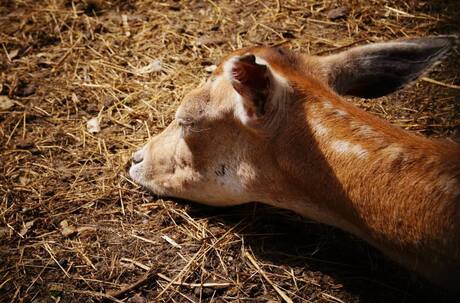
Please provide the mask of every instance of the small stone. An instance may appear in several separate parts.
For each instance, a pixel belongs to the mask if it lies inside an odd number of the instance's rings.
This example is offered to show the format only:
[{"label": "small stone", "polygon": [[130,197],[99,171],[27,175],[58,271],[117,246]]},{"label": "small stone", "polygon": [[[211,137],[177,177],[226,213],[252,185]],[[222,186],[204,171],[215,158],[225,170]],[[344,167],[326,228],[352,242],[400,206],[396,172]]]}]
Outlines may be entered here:
[{"label": "small stone", "polygon": [[31,95],[35,93],[36,87],[34,84],[28,83],[24,83],[18,87],[15,92],[15,95],[21,97],[26,97]]},{"label": "small stone", "polygon": [[26,223],[24,223],[20,231],[20,235],[23,236],[27,235],[26,234],[29,230],[34,224],[35,220],[31,220],[33,221],[30,221]]},{"label": "small stone", "polygon": [[68,237],[78,232],[77,231],[71,224],[70,226],[66,220],[62,220],[64,221],[61,221],[59,225],[60,225],[61,229],[61,233],[64,237]]},{"label": "small stone", "polygon": [[146,74],[156,72],[158,72],[162,70],[162,65],[160,60],[158,59],[156,59],[152,61],[152,62],[145,66],[137,69],[136,72],[136,73],[141,74]]},{"label": "small stone", "polygon": [[15,49],[11,50],[9,53],[8,51],[8,56],[10,60],[12,60],[18,55],[19,51],[19,49]]},{"label": "small stone", "polygon": [[92,133],[92,134],[100,132],[101,130],[98,118],[96,117],[94,117],[87,121],[87,128],[88,132]]},{"label": "small stone", "polygon": [[327,18],[333,21],[336,20],[340,19],[345,18],[348,16],[349,12],[349,8],[345,6],[343,6],[333,9],[331,9],[327,14]]},{"label": "small stone", "polygon": [[14,102],[7,96],[0,96],[0,110],[7,110],[14,106]]},{"label": "small stone", "polygon": [[20,149],[25,150],[31,149],[35,146],[34,142],[23,140],[25,141],[21,141],[16,144],[16,149]]}]

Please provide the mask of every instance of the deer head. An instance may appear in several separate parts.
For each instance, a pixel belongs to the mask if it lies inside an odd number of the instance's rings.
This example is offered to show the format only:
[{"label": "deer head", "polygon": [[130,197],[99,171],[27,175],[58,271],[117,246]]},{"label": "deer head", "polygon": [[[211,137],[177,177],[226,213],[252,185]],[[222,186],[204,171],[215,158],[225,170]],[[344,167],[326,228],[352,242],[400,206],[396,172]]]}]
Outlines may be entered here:
[{"label": "deer head", "polygon": [[[296,139],[303,140],[302,145],[315,143],[305,130],[308,118],[305,114],[303,107],[318,100],[334,100],[337,95],[349,95],[367,98],[379,97],[391,93],[413,81],[444,56],[454,45],[454,37],[442,36],[438,37],[417,38],[359,46],[331,56],[315,57],[293,52],[279,47],[258,47],[239,50],[228,56],[220,65],[204,85],[190,92],[177,110],[175,119],[167,128],[134,154],[130,175],[137,182],[158,194],[183,198],[217,206],[233,205],[253,201],[271,203],[276,194],[283,192],[286,185],[292,182],[291,177],[281,165],[290,159],[285,159]],[[316,175],[318,171],[311,170],[303,172],[307,175]],[[310,157],[306,153],[301,159],[308,162]]]}]

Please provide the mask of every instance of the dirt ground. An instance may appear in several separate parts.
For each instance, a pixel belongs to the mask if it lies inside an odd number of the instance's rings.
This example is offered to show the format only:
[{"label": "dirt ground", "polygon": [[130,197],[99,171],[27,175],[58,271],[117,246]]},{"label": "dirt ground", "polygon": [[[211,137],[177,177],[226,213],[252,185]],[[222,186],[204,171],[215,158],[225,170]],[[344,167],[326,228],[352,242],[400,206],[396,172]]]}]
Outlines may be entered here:
[{"label": "dirt ground", "polygon": [[[282,294],[294,302],[444,302],[450,300],[444,292],[400,268],[365,243],[346,233],[302,218],[290,212],[255,204],[225,209],[211,208],[183,201],[158,198],[132,183],[127,174],[131,153],[168,124],[183,96],[209,76],[209,68],[231,50],[249,45],[286,43],[286,47],[312,54],[326,54],[350,45],[413,36],[459,33],[460,1],[385,1],[381,0],[357,1],[143,1],[0,0],[0,302],[213,302],[283,302]],[[391,96],[374,100],[351,100],[357,105],[407,129],[426,135],[460,140],[460,53],[458,48],[422,80]],[[98,118],[102,130],[92,133],[87,130],[87,120]]]}]

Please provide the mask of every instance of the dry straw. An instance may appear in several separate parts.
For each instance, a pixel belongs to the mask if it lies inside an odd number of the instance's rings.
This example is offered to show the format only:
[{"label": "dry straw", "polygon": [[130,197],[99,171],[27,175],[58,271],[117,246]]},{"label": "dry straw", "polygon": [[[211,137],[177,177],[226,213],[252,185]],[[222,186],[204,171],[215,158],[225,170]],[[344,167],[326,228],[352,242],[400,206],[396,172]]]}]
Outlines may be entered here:
[{"label": "dry straw", "polygon": [[[168,125],[184,95],[205,80],[209,73],[224,55],[234,49],[258,44],[279,45],[312,54],[326,54],[367,42],[440,33],[451,34],[458,30],[458,1],[240,1],[176,1],[23,0],[0,2],[0,302],[94,302],[103,300],[121,302],[280,302],[357,302],[371,297],[373,302],[392,302],[417,296],[427,286],[421,282],[412,282],[407,274],[359,241],[333,229],[307,221],[293,214],[256,205],[227,210],[216,210],[180,201],[160,199],[131,182],[126,172],[132,152]],[[438,66],[423,80],[397,94],[374,101],[353,100],[357,105],[405,128],[433,136],[458,136],[460,124],[458,78],[459,54],[457,49],[445,63]]]}]

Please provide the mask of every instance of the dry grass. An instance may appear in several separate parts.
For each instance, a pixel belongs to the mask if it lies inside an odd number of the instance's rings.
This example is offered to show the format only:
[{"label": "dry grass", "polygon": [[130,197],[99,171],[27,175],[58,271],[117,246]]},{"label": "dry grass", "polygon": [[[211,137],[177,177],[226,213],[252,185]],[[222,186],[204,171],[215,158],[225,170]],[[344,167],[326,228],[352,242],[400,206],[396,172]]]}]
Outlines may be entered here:
[{"label": "dry grass", "polygon": [[[353,44],[403,37],[456,32],[459,25],[457,1],[250,1],[126,1],[2,0],[0,4],[0,98],[11,100],[14,105],[0,112],[0,302],[91,302],[104,300],[120,302],[331,302],[408,302],[430,297],[443,300],[443,294],[385,259],[364,243],[337,230],[302,219],[291,213],[254,204],[230,209],[214,209],[185,202],[158,199],[132,183],[127,177],[126,169],[131,153],[151,136],[161,131],[170,121],[183,96],[207,77],[206,67],[216,63],[228,51],[249,45],[287,43],[291,48],[314,54],[325,53]],[[427,79],[389,97],[371,101],[352,100],[358,105],[403,127],[429,135],[454,138],[460,136],[459,55],[458,48],[444,64],[437,66]],[[350,8],[346,15],[336,20],[327,17],[330,10],[344,5]],[[94,134],[87,132],[86,121],[95,117],[99,119],[102,130]],[[144,68],[156,60],[161,60],[161,71],[148,71]]]}]

